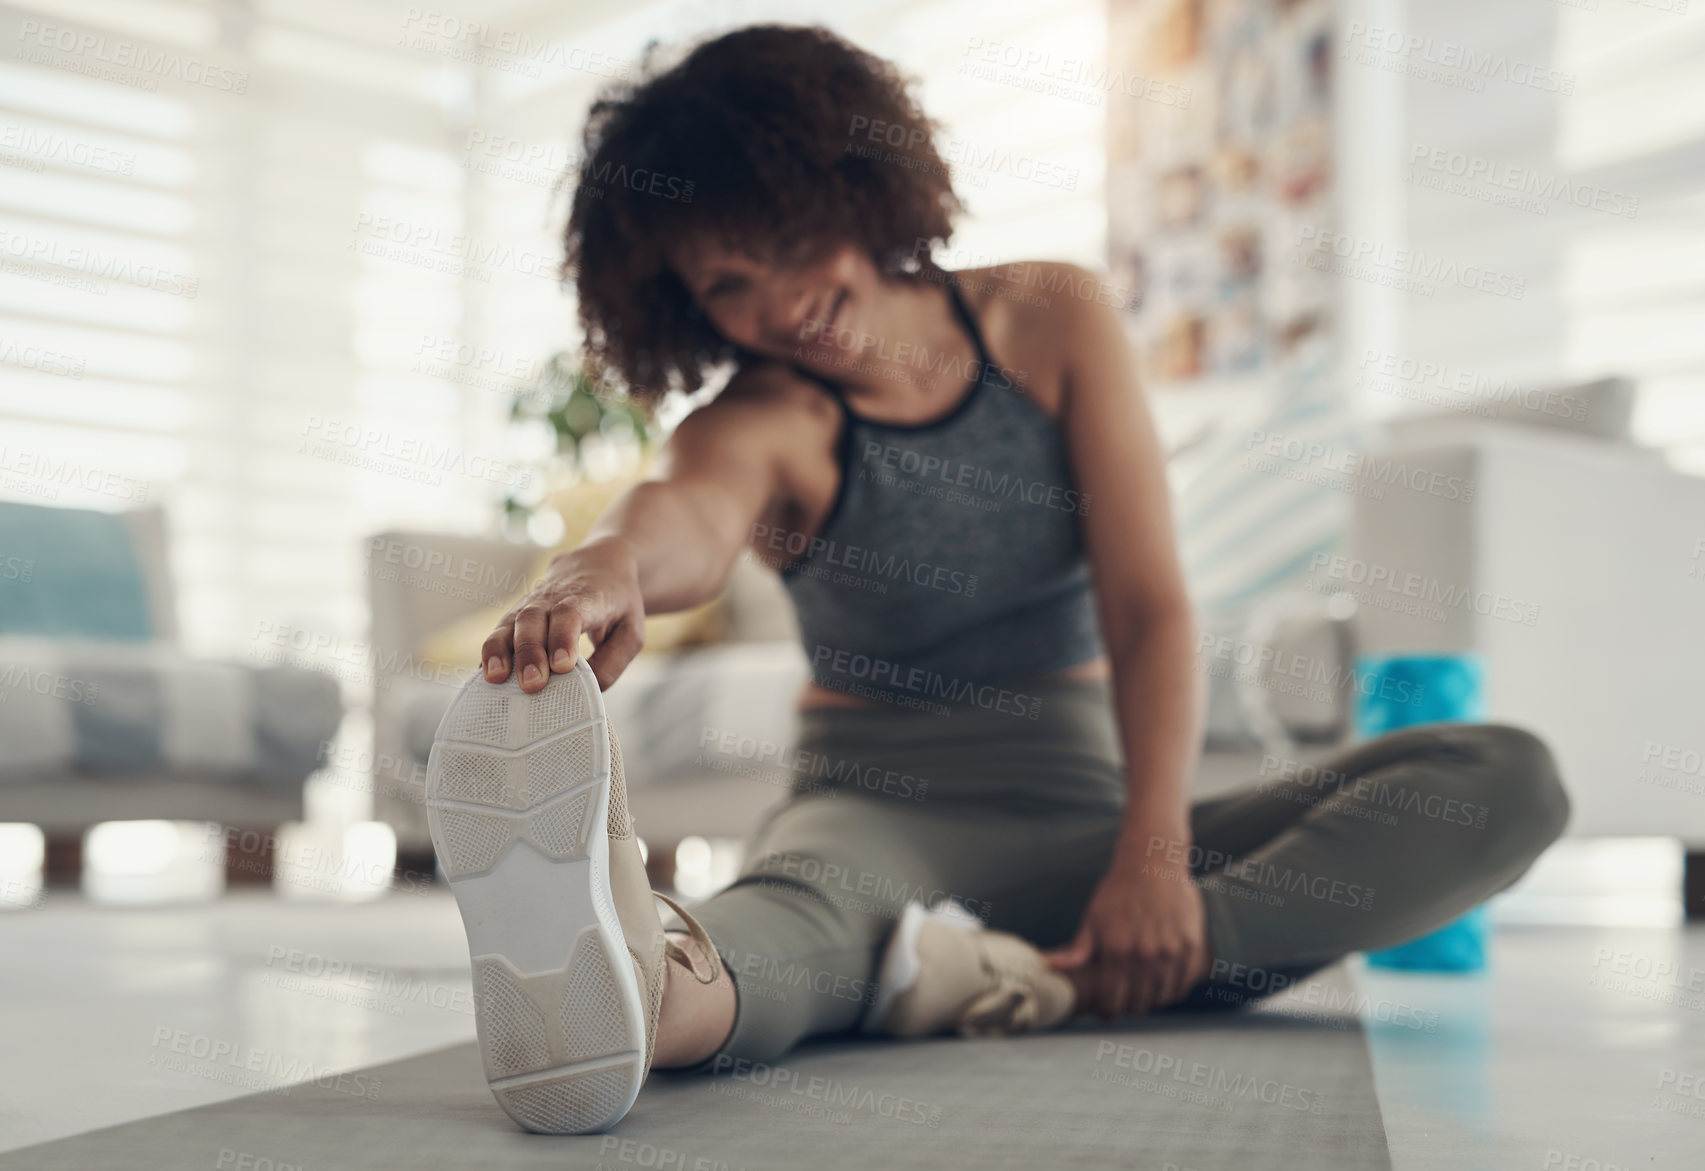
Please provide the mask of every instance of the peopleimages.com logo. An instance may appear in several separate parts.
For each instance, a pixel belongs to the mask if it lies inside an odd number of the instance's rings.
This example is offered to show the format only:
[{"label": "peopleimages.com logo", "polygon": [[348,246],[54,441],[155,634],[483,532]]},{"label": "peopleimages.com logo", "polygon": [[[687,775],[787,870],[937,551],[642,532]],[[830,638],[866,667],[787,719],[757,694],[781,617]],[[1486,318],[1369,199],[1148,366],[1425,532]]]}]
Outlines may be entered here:
[{"label": "peopleimages.com logo", "polygon": [[[145,74],[143,89],[156,91],[160,77],[238,95],[247,94],[250,73],[222,67],[170,49],[160,49],[122,38],[27,18],[19,23],[17,58],[108,80],[120,79],[106,76],[102,66]],[[94,63],[75,68],[46,56],[42,51],[56,52]]]},{"label": "peopleimages.com logo", "polygon": [[1372,491],[1361,493],[1378,500],[1386,487],[1398,487],[1452,501],[1473,502],[1477,488],[1477,481],[1409,464],[1403,456],[1364,453],[1311,438],[1252,429],[1244,445],[1246,451],[1253,453],[1254,463],[1247,456],[1245,465],[1266,472],[1289,465],[1318,474],[1320,485],[1348,490],[1362,486]]},{"label": "peopleimages.com logo", "polygon": [[951,712],[943,701],[966,704],[984,709],[1036,719],[1040,716],[1041,698],[968,679],[949,678],[937,672],[870,655],[819,645],[814,649],[810,659],[819,684],[851,694],[867,695],[905,706],[915,706],[943,715]]},{"label": "peopleimages.com logo", "polygon": [[1340,555],[1317,552],[1310,557],[1309,574],[1323,574],[1334,581],[1398,595],[1430,604],[1445,610],[1469,611],[1484,617],[1493,617],[1528,626],[1536,625],[1540,611],[1538,603],[1511,597],[1495,591],[1451,584],[1426,575]]},{"label": "peopleimages.com logo", "polygon": [[1385,69],[1481,93],[1489,80],[1563,96],[1573,95],[1577,78],[1573,74],[1494,50],[1482,50],[1452,40],[1430,37],[1353,20],[1347,24],[1344,36],[1347,53],[1361,64],[1376,64]]},{"label": "peopleimages.com logo", "polygon": [[1441,284],[1521,301],[1525,294],[1525,278],[1462,261],[1311,225],[1304,225],[1299,229],[1295,246],[1298,259],[1308,267],[1432,297]]}]

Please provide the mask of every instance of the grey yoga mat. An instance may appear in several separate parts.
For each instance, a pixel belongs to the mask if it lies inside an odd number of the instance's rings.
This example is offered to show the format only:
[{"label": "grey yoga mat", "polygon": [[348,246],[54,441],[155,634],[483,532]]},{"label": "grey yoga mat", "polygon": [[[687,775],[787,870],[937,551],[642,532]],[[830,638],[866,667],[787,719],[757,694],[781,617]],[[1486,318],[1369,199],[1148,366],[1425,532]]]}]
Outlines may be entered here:
[{"label": "grey yoga mat", "polygon": [[899,1043],[842,1040],[806,1046],[774,1065],[738,1065],[717,1076],[654,1074],[629,1115],[608,1134],[579,1137],[532,1136],[518,1130],[488,1095],[475,1045],[467,1043],[289,1090],[266,1092],[79,1135],[0,1155],[0,1170],[77,1171],[207,1168],[213,1171],[330,1171],[334,1169],[531,1168],[672,1171],[937,1169],[1137,1168],[1155,1171],[1368,1170],[1390,1166],[1365,1038],[1354,1017],[1309,1020],[1276,1013],[1161,1018],[1114,1029],[1094,1027],[1023,1038]]}]

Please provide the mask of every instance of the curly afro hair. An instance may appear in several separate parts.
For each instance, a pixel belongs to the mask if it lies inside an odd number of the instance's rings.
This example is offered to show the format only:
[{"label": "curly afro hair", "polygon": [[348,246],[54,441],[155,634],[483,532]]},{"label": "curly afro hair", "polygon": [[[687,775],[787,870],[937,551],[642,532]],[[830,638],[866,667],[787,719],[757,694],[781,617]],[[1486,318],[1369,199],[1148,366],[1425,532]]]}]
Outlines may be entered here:
[{"label": "curly afro hair", "polygon": [[589,114],[566,233],[565,277],[575,280],[589,374],[620,383],[647,407],[669,390],[697,391],[713,371],[741,355],[710,324],[666,259],[671,248],[689,238],[713,237],[729,249],[779,264],[805,262],[839,245],[858,245],[892,279],[913,280],[935,272],[920,241],[946,242],[962,206],[932,141],[938,126],[925,116],[896,67],[821,28],[766,25],[743,28],[699,45],[672,67],[657,72],[648,60],[643,79],[604,92]]}]

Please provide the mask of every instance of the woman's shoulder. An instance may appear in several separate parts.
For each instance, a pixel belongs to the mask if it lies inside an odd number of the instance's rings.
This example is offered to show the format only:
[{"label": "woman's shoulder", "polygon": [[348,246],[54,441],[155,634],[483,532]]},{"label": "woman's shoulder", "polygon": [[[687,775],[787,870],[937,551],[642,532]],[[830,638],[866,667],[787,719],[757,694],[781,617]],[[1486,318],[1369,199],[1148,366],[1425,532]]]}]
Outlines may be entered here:
[{"label": "woman's shoulder", "polygon": [[1097,306],[1125,309],[1134,305],[1134,293],[1119,286],[1106,274],[1072,262],[1048,260],[1026,260],[958,270],[953,274],[978,317],[992,316],[1027,325],[1055,327],[1094,311]]},{"label": "woman's shoulder", "polygon": [[804,411],[813,414],[835,414],[828,390],[791,366],[779,361],[760,360],[743,363],[734,370],[729,379],[708,405],[720,405],[729,413],[756,410]]},{"label": "woman's shoulder", "polygon": [[999,363],[1027,372],[1033,396],[1049,411],[1056,407],[1065,372],[1076,354],[1080,340],[1093,333],[1092,318],[1130,305],[1130,297],[1106,275],[1074,263],[1059,261],[1018,261],[956,271],[953,275],[984,333],[989,349]]},{"label": "woman's shoulder", "polygon": [[722,387],[689,414],[678,429],[688,433],[682,439],[705,437],[735,430],[749,440],[767,434],[782,440],[798,435],[800,424],[832,426],[838,422],[839,412],[826,389],[810,381],[798,371],[780,362],[759,361],[746,363],[736,368]]}]

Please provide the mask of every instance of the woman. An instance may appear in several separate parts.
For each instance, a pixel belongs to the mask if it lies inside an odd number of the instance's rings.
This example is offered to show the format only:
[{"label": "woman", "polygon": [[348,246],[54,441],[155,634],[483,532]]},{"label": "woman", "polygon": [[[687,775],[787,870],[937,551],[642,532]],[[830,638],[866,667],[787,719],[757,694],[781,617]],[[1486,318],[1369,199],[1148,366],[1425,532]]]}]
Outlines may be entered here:
[{"label": "woman", "polygon": [[[1326,765],[1345,783],[1326,794],[1291,780],[1192,805],[1186,796],[1201,733],[1192,622],[1171,527],[1163,461],[1108,289],[1082,268],[1050,263],[945,273],[930,261],[959,208],[926,119],[891,66],[818,29],[754,26],[701,45],[677,65],[595,105],[567,238],[589,355],[646,401],[734,367],[723,389],[675,429],[653,479],[630,490],[486,640],[484,670],[445,719],[429,794],[435,836],[470,932],[488,1077],[511,1116],[536,1131],[599,1130],[625,1114],[650,1066],[717,1068],[776,1057],[804,1037],[860,1029],[897,1035],[1044,1029],[1080,1012],[1112,1017],[1243,1002],[1355,950],[1391,945],[1443,924],[1512,882],[1562,830],[1568,806],[1544,746],[1510,727],[1438,726],[1377,739]],[[717,597],[743,549],[780,568],[798,614],[813,678],[802,694],[797,789],[757,833],[740,881],[681,916],[687,931],[664,935],[643,873],[600,700],[641,648],[645,618]],[[1369,818],[1398,792],[1405,811],[1461,801],[1488,809],[1481,829],[1414,812]]]}]

